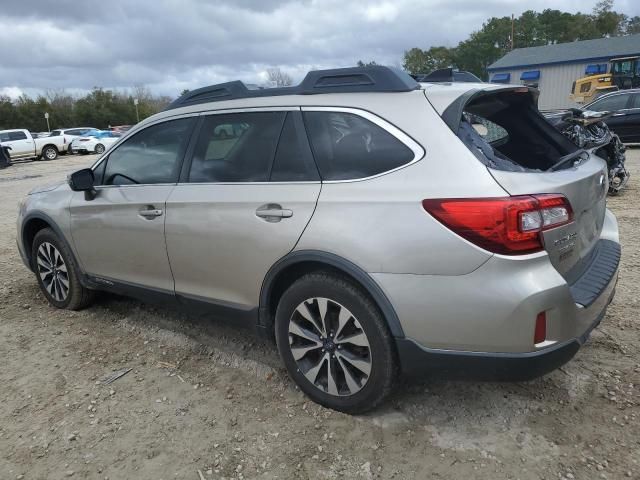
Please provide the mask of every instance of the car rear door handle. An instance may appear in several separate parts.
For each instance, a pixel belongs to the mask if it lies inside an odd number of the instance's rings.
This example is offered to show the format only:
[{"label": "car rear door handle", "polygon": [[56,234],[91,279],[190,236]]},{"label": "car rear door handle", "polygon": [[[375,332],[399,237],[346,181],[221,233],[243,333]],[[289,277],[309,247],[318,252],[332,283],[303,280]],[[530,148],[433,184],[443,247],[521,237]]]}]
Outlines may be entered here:
[{"label": "car rear door handle", "polygon": [[279,221],[284,218],[289,218],[293,216],[293,211],[288,209],[283,209],[280,205],[276,204],[267,204],[260,207],[256,210],[256,215],[270,222],[275,222]]},{"label": "car rear door handle", "polygon": [[157,209],[149,208],[151,209],[147,209],[141,210],[139,211],[139,215],[145,218],[150,219],[163,215],[163,210],[161,209]]}]

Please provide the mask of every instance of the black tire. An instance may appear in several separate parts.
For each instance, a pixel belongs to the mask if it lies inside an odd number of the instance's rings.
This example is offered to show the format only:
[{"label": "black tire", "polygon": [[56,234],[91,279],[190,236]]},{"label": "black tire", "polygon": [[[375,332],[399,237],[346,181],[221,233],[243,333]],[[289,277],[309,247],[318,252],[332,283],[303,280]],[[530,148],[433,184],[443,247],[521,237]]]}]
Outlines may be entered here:
[{"label": "black tire", "polygon": [[51,145],[48,145],[43,148],[41,158],[48,161],[56,160],[58,157],[59,153],[56,147]]},{"label": "black tire", "polygon": [[104,153],[105,149],[105,147],[104,145],[99,143],[95,146],[94,151],[96,154],[100,154]]},{"label": "black tire", "polygon": [[[398,364],[393,339],[382,314],[368,295],[357,285],[348,279],[335,274],[323,272],[314,272],[301,277],[284,292],[277,307],[275,322],[275,333],[278,350],[290,376],[302,390],[315,402],[332,409],[353,414],[361,413],[374,408],[381,403],[390,392],[395,378]],[[354,393],[338,395],[328,393],[307,379],[294,358],[290,344],[289,326],[297,307],[310,298],[327,298],[331,302],[335,302],[349,311],[361,331],[365,333],[369,350],[370,373],[359,390]],[[329,366],[336,361],[328,358]],[[338,336],[336,332],[336,337],[331,339],[337,342]],[[346,381],[343,368],[342,379]]]},{"label": "black tire", "polygon": [[[35,237],[32,246],[32,260],[37,280],[41,290],[49,302],[54,306],[61,309],[76,310],[80,310],[88,306],[93,300],[95,292],[82,286],[79,278],[80,272],[68,247],[65,241],[61,239],[53,230],[46,228],[39,231]],[[38,256],[40,247],[47,244],[53,246],[61,256],[66,268],[66,279],[68,283],[68,291],[66,295],[63,299],[56,298],[50,293],[45,285],[38,262],[39,258]]]}]

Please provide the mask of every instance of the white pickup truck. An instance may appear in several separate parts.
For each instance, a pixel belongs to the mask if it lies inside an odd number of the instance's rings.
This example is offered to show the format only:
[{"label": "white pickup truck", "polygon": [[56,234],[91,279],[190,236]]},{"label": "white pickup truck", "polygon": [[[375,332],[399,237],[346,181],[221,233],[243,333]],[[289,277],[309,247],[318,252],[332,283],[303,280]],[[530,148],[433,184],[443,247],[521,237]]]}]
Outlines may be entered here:
[{"label": "white pickup truck", "polygon": [[11,147],[10,154],[12,160],[21,159],[36,159],[55,160],[60,152],[66,152],[68,146],[64,136],[44,137],[34,139],[29,131],[25,129],[13,129],[11,130],[0,130],[0,145]]}]

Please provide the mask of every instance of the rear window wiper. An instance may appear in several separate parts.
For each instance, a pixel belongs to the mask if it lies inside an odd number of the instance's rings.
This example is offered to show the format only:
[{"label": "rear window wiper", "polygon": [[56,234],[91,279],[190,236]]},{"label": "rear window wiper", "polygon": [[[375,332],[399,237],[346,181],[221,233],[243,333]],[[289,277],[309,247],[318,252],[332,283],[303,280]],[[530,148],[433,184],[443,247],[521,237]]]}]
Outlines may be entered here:
[{"label": "rear window wiper", "polygon": [[[551,167],[546,170],[548,171],[556,171],[568,163],[582,156],[587,153],[584,149],[580,149],[576,151],[562,157],[555,163]],[[581,159],[584,160],[584,158]]]}]

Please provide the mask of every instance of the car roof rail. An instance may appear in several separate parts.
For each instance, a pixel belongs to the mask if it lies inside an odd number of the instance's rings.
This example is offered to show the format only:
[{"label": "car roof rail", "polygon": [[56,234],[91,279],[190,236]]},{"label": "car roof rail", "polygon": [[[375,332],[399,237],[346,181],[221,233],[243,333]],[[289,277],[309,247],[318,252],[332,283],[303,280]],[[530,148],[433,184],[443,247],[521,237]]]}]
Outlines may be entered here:
[{"label": "car roof rail", "polygon": [[238,80],[204,87],[186,93],[171,103],[165,110],[205,103],[247,98],[289,95],[304,95],[334,93],[389,92],[406,92],[419,89],[419,84],[409,75],[403,71],[392,67],[380,66],[368,66],[310,71],[298,86],[257,89],[249,89],[243,82]]}]

